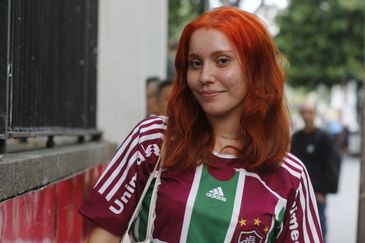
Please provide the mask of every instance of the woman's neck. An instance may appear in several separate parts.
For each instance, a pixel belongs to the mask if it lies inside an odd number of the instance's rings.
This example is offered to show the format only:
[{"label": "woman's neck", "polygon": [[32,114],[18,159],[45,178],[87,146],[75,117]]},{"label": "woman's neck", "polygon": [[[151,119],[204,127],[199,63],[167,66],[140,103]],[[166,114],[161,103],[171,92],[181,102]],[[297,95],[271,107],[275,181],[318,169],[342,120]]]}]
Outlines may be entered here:
[{"label": "woman's neck", "polygon": [[238,155],[240,154],[242,144],[241,141],[241,130],[239,120],[235,119],[224,119],[210,118],[209,121],[213,130],[215,137],[215,141],[214,150],[218,152],[223,154]]},{"label": "woman's neck", "polygon": [[240,127],[239,120],[235,119],[225,118],[208,118],[208,120],[210,124],[215,135],[222,138],[231,139],[231,140],[240,137],[241,133],[241,129]]}]

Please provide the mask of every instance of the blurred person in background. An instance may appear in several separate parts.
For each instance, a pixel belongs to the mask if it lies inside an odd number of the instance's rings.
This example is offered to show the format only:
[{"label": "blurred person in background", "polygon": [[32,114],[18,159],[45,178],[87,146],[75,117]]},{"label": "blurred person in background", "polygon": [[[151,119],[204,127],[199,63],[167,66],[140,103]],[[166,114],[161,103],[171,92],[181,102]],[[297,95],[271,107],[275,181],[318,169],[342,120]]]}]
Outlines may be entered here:
[{"label": "blurred person in background", "polygon": [[148,77],[146,81],[146,116],[156,115],[159,114],[159,106],[157,96],[157,90],[159,85],[161,81],[160,78],[156,77]]},{"label": "blurred person in background", "polygon": [[347,126],[343,123],[342,119],[342,115],[341,111],[333,110],[328,110],[325,116],[325,120],[324,125],[326,128],[327,132],[331,135],[334,140],[336,145],[340,151],[344,154],[349,154],[349,148],[348,150],[349,142],[349,130]]},{"label": "blurred person in background", "polygon": [[159,114],[162,115],[167,115],[167,109],[168,101],[172,88],[173,82],[170,80],[166,80],[159,83],[157,91],[157,97],[159,109]]},{"label": "blurred person in background", "polygon": [[318,210],[323,234],[325,238],[327,228],[325,211],[326,207],[326,195],[329,193],[336,193],[338,189],[338,184],[340,169],[340,165],[341,159],[333,137],[324,130],[317,127],[315,123],[316,113],[316,107],[314,103],[306,101],[307,102],[302,103],[299,109],[299,112],[304,122],[304,128],[294,133],[292,139],[291,152],[299,158],[306,165],[309,174],[312,181],[317,203]]}]

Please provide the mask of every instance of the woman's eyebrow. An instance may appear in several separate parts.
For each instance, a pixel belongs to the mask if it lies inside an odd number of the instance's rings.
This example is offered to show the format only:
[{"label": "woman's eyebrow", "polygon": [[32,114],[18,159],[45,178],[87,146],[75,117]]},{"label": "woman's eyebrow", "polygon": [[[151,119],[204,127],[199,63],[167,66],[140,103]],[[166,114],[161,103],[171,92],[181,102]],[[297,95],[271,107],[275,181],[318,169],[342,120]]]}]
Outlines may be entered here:
[{"label": "woman's eyebrow", "polygon": [[188,56],[188,58],[197,58],[200,56],[197,54],[193,53],[189,53]]},{"label": "woman's eyebrow", "polygon": [[[223,55],[227,54],[231,54],[235,52],[232,50],[217,50],[219,51],[215,51],[210,54],[210,55],[215,56]],[[197,57],[201,56],[193,52],[189,53],[188,56],[189,58],[196,57]]]},{"label": "woman's eyebrow", "polygon": [[231,50],[218,50],[220,51],[216,51],[212,53],[212,55],[217,56],[222,55],[235,53]]}]

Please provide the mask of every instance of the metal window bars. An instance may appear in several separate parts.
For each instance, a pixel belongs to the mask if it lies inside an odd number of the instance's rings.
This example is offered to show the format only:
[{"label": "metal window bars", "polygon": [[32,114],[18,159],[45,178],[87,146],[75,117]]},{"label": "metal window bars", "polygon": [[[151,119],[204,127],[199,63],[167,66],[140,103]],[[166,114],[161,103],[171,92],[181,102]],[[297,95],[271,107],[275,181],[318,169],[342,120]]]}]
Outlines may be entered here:
[{"label": "metal window bars", "polygon": [[8,138],[22,137],[49,136],[48,146],[52,146],[53,136],[60,135],[70,135],[79,137],[79,141],[83,140],[84,135],[100,136],[100,132],[96,128],[96,75],[97,53],[97,22],[98,0],[36,0],[32,1],[24,0],[9,0],[0,2],[0,153],[6,152],[6,142]]}]

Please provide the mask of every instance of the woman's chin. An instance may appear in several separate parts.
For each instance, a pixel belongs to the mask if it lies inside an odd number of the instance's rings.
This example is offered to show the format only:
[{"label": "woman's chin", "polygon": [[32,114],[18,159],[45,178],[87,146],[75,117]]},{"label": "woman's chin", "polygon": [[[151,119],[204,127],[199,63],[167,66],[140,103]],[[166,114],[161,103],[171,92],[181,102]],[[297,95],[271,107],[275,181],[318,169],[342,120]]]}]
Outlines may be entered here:
[{"label": "woman's chin", "polygon": [[207,117],[217,118],[219,117],[223,117],[227,115],[228,113],[229,112],[224,112],[217,110],[208,110],[206,111],[206,110],[204,111]]}]

